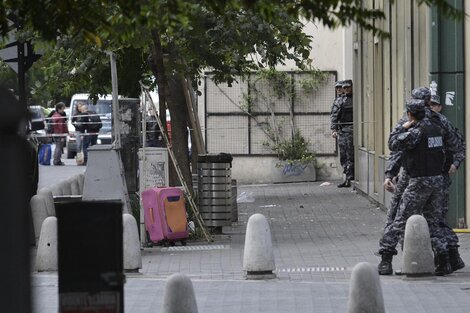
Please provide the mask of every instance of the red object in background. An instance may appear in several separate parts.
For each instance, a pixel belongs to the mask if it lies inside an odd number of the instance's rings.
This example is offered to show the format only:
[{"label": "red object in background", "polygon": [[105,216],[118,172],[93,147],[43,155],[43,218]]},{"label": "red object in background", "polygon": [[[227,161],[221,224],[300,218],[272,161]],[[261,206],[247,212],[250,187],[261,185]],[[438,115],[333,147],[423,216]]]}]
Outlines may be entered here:
[{"label": "red object in background", "polygon": [[171,144],[171,122],[168,118],[166,122],[167,133],[168,139]]}]

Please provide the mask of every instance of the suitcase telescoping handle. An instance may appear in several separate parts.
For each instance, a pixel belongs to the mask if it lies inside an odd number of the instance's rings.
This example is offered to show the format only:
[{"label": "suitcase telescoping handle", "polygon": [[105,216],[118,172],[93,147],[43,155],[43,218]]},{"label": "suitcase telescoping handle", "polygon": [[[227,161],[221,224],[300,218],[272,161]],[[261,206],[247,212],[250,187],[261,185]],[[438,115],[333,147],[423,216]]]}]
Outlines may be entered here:
[{"label": "suitcase telescoping handle", "polygon": [[151,219],[151,225],[153,225],[155,220],[154,221],[154,216],[153,209],[151,206],[149,209],[150,221]]}]

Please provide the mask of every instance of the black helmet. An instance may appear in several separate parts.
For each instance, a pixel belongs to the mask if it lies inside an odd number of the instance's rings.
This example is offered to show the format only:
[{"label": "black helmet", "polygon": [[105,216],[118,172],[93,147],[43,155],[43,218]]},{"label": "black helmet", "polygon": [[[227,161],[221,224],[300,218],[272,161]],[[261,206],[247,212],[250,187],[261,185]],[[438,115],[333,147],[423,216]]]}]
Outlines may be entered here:
[{"label": "black helmet", "polygon": [[431,92],[429,88],[427,87],[419,87],[414,89],[413,89],[411,93],[412,98],[427,101],[431,98]]},{"label": "black helmet", "polygon": [[426,110],[425,109],[425,104],[424,100],[418,99],[409,99],[406,103],[406,110],[412,113],[415,113]]}]

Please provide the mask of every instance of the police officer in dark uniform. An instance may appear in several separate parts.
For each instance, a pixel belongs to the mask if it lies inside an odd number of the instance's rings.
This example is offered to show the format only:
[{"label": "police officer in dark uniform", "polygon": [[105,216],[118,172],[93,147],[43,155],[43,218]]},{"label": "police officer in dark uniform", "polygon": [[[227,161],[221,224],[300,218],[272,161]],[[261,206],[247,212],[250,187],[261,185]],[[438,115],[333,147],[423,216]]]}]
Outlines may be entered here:
[{"label": "police officer in dark uniform", "polygon": [[[450,175],[456,172],[461,162],[455,162],[455,153],[446,147],[445,152],[445,162],[443,170],[444,184],[444,194],[441,207],[442,219],[440,225],[444,228],[449,250],[449,257],[453,272],[454,271],[464,268],[465,264],[460,255],[458,249],[458,238],[454,231],[448,226],[447,219],[447,215],[449,208],[450,187],[452,183],[451,177]],[[441,113],[442,107],[440,101],[440,97],[437,95],[432,95],[430,102],[430,109],[437,114]],[[460,141],[460,146],[465,147],[465,141],[462,135],[458,129],[452,126],[452,131]]]},{"label": "police officer in dark uniform", "polygon": [[391,151],[403,151],[403,165],[410,177],[409,182],[403,194],[397,214],[391,228],[384,234],[381,243],[381,250],[382,260],[378,268],[380,274],[392,274],[392,257],[397,253],[396,248],[399,238],[403,235],[407,219],[414,214],[423,214],[428,223],[433,247],[437,254],[437,265],[435,271],[435,275],[445,275],[453,272],[450,264],[446,238],[440,226],[441,214],[440,206],[442,202],[444,179],[442,174],[445,158],[444,150],[446,137],[444,135],[444,130],[434,121],[426,117],[426,113],[424,101],[412,99],[407,102],[407,113],[409,120],[400,127],[398,127],[390,134],[389,147]]},{"label": "police officer in dark uniform", "polygon": [[343,90],[342,85],[343,81],[338,80],[335,84],[335,98],[333,102],[331,111],[330,115],[331,125],[330,123],[330,128],[332,132],[332,138],[336,138],[337,134],[338,122],[338,115],[340,111],[343,93]]},{"label": "police officer in dark uniform", "polygon": [[[444,182],[450,173],[454,172],[464,160],[465,156],[465,142],[459,131],[454,127],[450,123],[444,115],[438,113],[432,99],[429,87],[419,87],[414,89],[411,94],[413,99],[420,99],[425,101],[425,112],[426,116],[442,128],[444,132],[446,157],[446,165],[443,169]],[[393,193],[387,215],[387,220],[384,229],[384,237],[380,240],[378,253],[382,254],[387,251],[387,247],[383,240],[393,234],[398,236],[398,233],[391,233],[390,231],[397,213],[403,193],[409,183],[409,176],[405,168],[402,167],[399,175],[398,175],[402,162],[403,151],[391,151],[390,157],[387,163],[387,167],[385,172],[386,178],[384,184],[385,189]],[[465,264],[460,256],[458,249],[458,238],[453,230],[447,223],[446,216],[448,209],[448,195],[445,188],[442,195],[441,216],[440,226],[448,245],[450,263],[453,271],[463,268]],[[391,263],[381,262],[378,269],[380,275],[387,275],[392,274],[392,270]],[[392,133],[409,120],[406,115],[400,119]],[[398,239],[402,241],[403,237]]]},{"label": "police officer in dark uniform", "polygon": [[345,175],[345,181],[337,186],[340,188],[351,186],[351,182],[354,178],[354,155],[353,132],[353,112],[352,89],[352,80],[345,80],[341,82],[343,95],[339,99],[335,100],[331,114],[331,120],[332,138],[338,138],[338,142],[340,155],[340,163],[343,168],[343,172]]}]

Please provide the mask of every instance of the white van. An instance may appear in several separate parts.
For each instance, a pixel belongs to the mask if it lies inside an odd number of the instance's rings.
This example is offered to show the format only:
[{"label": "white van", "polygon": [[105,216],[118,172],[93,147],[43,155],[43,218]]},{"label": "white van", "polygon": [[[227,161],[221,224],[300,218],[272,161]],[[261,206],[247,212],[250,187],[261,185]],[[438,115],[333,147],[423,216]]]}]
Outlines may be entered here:
[{"label": "white van", "polygon": [[112,95],[100,96],[96,104],[89,98],[90,94],[74,94],[71,99],[69,110],[70,114],[68,114],[68,125],[69,135],[67,138],[67,158],[72,158],[76,155],[77,151],[75,132],[75,128],[72,124],[72,118],[77,114],[77,103],[80,102],[87,104],[89,111],[93,111],[98,114],[99,114],[102,122],[102,127],[99,132],[97,144],[112,144]]}]

